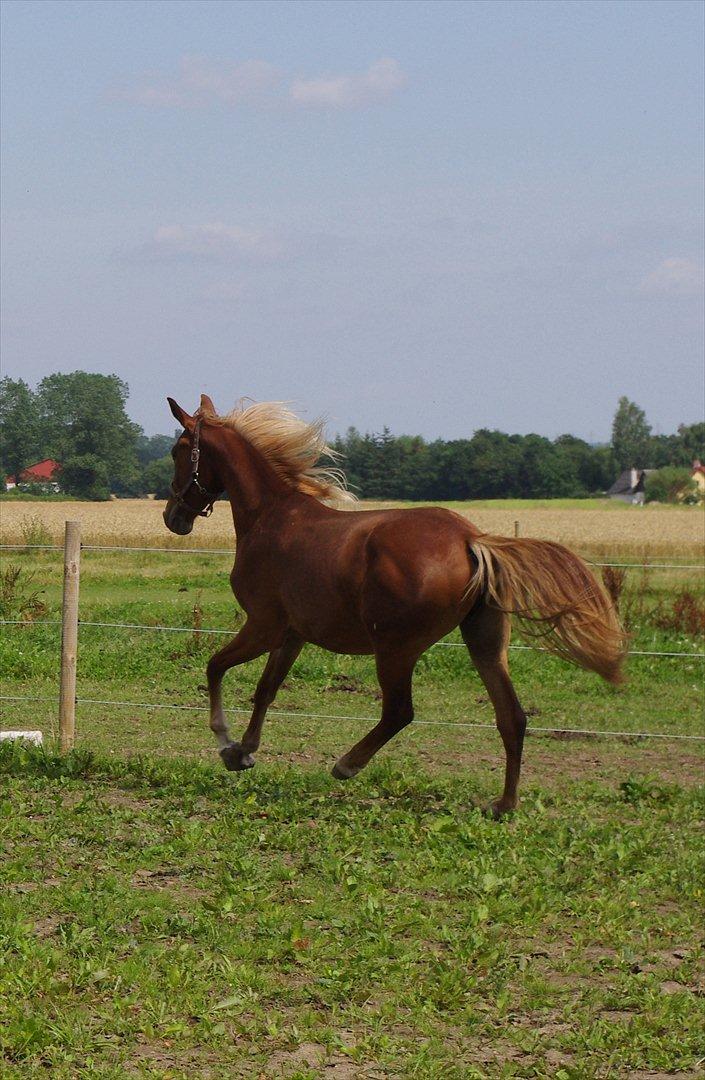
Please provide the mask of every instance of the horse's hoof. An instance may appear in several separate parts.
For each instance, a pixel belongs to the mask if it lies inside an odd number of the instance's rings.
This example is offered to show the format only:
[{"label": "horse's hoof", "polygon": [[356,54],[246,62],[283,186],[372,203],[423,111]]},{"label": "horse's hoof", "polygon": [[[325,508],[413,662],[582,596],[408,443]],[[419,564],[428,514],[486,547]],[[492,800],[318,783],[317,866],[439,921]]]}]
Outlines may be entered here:
[{"label": "horse's hoof", "polygon": [[489,803],[484,809],[485,815],[495,821],[500,821],[508,815],[512,813],[515,807],[509,807],[503,803],[502,799],[497,799]]},{"label": "horse's hoof", "polygon": [[241,745],[237,743],[232,743],[220,750],[220,756],[226,768],[230,771],[242,771],[254,767],[255,763],[255,759],[251,754],[243,752]]},{"label": "horse's hoof", "polygon": [[333,777],[339,780],[347,780],[353,778],[359,770],[350,767],[344,764],[341,758],[334,766],[331,772]]}]

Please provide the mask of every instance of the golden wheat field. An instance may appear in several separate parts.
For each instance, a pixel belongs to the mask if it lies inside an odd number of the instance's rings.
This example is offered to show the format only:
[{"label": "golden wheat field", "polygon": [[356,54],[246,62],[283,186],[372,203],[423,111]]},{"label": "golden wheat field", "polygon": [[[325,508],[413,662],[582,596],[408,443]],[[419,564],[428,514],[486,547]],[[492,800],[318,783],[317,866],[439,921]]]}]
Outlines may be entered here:
[{"label": "golden wheat field", "polygon": [[[538,502],[500,500],[490,503],[447,504],[470,519],[485,532],[513,536],[516,521],[522,536],[555,540],[588,556],[619,556],[701,558],[705,536],[705,518],[701,508],[662,506],[634,507],[605,500]],[[229,504],[222,502],[216,505],[214,515],[207,521],[199,521],[190,537],[178,538],[167,531],[162,520],[163,503],[147,499],[126,499],[100,503],[62,501],[54,502],[0,501],[0,542],[7,544],[28,543],[56,543],[61,542],[65,520],[79,520],[82,524],[82,539],[85,544],[173,547],[234,548],[234,535]],[[401,504],[361,502],[360,509]]]}]

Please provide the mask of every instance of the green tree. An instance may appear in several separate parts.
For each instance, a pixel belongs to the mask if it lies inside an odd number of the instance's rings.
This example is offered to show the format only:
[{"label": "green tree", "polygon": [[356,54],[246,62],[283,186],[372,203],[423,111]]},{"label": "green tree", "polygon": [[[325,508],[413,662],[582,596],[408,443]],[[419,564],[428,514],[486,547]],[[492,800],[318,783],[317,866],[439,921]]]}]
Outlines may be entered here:
[{"label": "green tree", "polygon": [[630,467],[647,468],[650,445],[651,430],[643,410],[624,395],[619,400],[612,427],[612,448],[618,468],[623,470]]},{"label": "green tree", "polygon": [[178,433],[172,436],[160,434],[152,436],[147,436],[142,433],[137,436],[136,447],[137,456],[140,464],[144,465],[162,458],[169,454],[178,436]]},{"label": "green tree", "polygon": [[427,497],[454,500],[460,500],[476,497],[475,484],[475,456],[470,439],[459,439],[446,442],[440,440],[433,445],[432,453],[435,460],[439,486]]},{"label": "green tree", "polygon": [[521,445],[521,461],[519,469],[519,477],[522,496],[535,498],[573,497],[582,493],[573,459],[564,448],[555,445],[545,438],[532,433],[523,438]]},{"label": "green tree", "polygon": [[29,386],[22,380],[15,380],[5,377],[0,380],[0,463],[4,476],[18,477],[27,466],[33,464],[39,456],[38,435],[38,416],[36,399]]},{"label": "green tree", "polygon": [[60,483],[63,490],[68,494],[96,501],[106,500],[110,498],[111,491],[106,464],[96,454],[84,454],[67,458],[63,463],[60,475]]},{"label": "green tree", "polygon": [[682,445],[685,459],[684,464],[692,464],[693,460],[700,460],[702,463],[705,459],[705,422],[699,422],[691,425],[680,425],[678,429],[678,437]]},{"label": "green tree", "polygon": [[[519,469],[521,461],[521,436],[509,436],[498,430],[478,429],[466,445],[469,452],[469,468],[465,483],[465,493],[453,496],[459,498],[503,498],[520,496],[522,492],[519,476]],[[463,452],[460,444],[457,449]]]},{"label": "green tree", "polygon": [[174,464],[171,454],[151,461],[145,466],[142,477],[142,486],[145,493],[154,493],[160,499],[169,497],[171,484],[174,476]]},{"label": "green tree", "polygon": [[[119,494],[134,494],[139,487],[139,473],[137,457],[137,440],[140,428],[127,417],[125,405],[129,393],[127,384],[116,376],[76,371],[69,374],[53,374],[42,380],[36,394],[42,439],[47,451],[63,465],[62,486],[66,484],[66,476],[81,477],[91,492],[113,491]],[[93,480],[87,479],[91,468],[95,471]],[[101,493],[88,497],[104,497]]]},{"label": "green tree", "polygon": [[607,446],[594,446],[579,438],[566,433],[558,437],[554,444],[563,455],[567,455],[572,462],[578,485],[577,494],[584,495],[603,492],[613,484],[616,467],[611,449]]},{"label": "green tree", "polygon": [[697,486],[691,478],[690,469],[681,467],[668,466],[657,470],[646,477],[645,486],[645,498],[647,502],[659,502],[676,503],[680,502],[693,503],[698,502],[698,491]]}]

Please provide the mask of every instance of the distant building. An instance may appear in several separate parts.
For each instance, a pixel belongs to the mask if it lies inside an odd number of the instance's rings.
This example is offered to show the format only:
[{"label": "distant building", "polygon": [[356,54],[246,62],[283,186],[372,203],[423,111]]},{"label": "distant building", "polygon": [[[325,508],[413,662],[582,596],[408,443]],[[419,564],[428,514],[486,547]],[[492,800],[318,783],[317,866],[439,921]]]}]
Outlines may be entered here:
[{"label": "distant building", "polygon": [[644,501],[645,481],[646,477],[656,470],[650,469],[639,470],[633,467],[624,470],[607,492],[607,497],[637,505],[643,505]]},{"label": "distant building", "polygon": [[705,468],[698,459],[693,461],[691,475],[692,481],[697,485],[699,494],[702,499],[705,495]]},{"label": "distant building", "polygon": [[39,485],[49,491],[58,492],[59,488],[57,477],[62,465],[52,459],[45,459],[28,467],[22,471],[19,477],[7,477],[5,483],[6,490],[11,490],[20,485]]}]

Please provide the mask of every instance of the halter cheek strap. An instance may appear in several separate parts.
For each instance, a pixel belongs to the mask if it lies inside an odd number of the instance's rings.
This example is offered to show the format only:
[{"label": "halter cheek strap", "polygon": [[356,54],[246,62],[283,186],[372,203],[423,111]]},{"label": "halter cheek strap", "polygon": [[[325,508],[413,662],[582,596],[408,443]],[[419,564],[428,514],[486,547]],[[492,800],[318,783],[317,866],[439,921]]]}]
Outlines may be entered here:
[{"label": "halter cheek strap", "polygon": [[[180,490],[176,488],[173,481],[170,488],[173,498],[177,503],[196,516],[208,517],[212,514],[214,503],[222,492],[211,493],[204,488],[199,479],[200,445],[200,433],[202,417],[198,416],[194,429],[192,447],[190,456],[191,464],[191,474],[187,482]],[[194,486],[199,493],[207,500],[202,510],[196,510],[186,502],[184,496]]]}]

